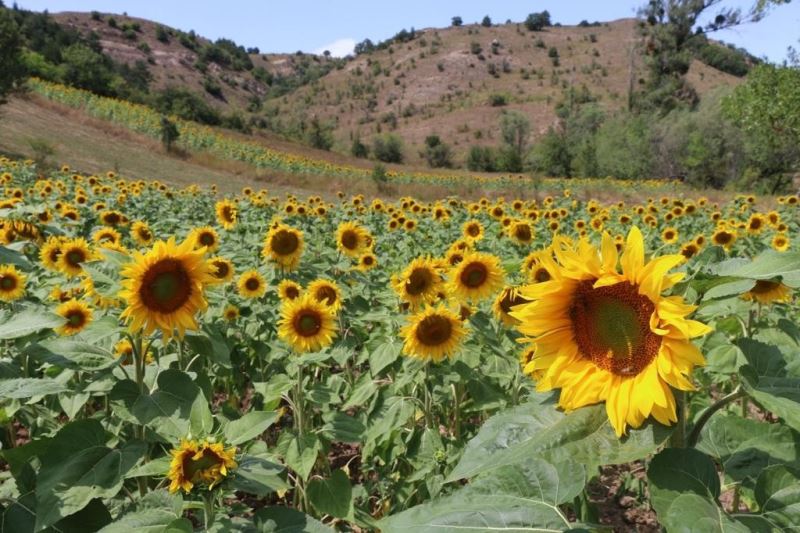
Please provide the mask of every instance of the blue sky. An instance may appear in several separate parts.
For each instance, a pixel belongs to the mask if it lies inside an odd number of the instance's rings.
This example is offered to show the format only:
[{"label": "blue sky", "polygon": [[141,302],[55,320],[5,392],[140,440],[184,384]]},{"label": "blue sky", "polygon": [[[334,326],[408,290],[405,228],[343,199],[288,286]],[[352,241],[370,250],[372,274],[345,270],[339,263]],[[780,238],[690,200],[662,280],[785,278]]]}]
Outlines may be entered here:
[{"label": "blue sky", "polygon": [[[211,38],[228,37],[245,46],[257,46],[264,52],[320,52],[325,49],[344,54],[356,42],[368,37],[374,41],[387,38],[404,28],[420,28],[449,25],[452,16],[459,15],[467,23],[480,21],[487,13],[495,22],[522,21],[528,13],[548,9],[554,22],[577,24],[581,19],[606,21],[635,15],[636,8],[646,0],[508,0],[504,1],[448,0],[295,0],[291,1],[257,0],[227,0],[223,2],[208,0],[178,1],[169,0],[17,0],[20,6],[31,10],[126,12],[130,15],[155,20],[186,31],[193,29],[202,36]],[[800,34],[800,0],[777,8],[762,22],[715,34],[716,38],[744,47],[757,56],[765,56],[774,61],[782,61],[790,44],[797,47]],[[725,0],[724,5],[749,7],[755,0]],[[14,0],[6,0],[8,6]]]}]

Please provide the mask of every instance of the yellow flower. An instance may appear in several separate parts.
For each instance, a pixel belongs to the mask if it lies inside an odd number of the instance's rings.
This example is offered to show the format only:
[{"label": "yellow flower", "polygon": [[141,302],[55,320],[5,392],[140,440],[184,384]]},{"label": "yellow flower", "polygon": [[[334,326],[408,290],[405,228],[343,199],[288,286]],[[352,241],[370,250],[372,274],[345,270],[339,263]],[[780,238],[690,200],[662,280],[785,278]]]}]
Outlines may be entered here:
[{"label": "yellow flower", "polygon": [[212,489],[228,475],[229,470],[238,467],[235,458],[235,446],[226,450],[222,443],[213,443],[206,440],[200,443],[192,440],[188,441],[184,440],[179,447],[170,451],[172,458],[167,476],[170,481],[169,492],[174,493],[181,489],[188,494],[195,485],[205,485],[208,490]]},{"label": "yellow flower", "polygon": [[726,249],[730,249],[733,245],[736,240],[736,234],[734,231],[730,231],[724,228],[718,228],[714,233],[711,238],[711,240],[715,245],[724,247]]},{"label": "yellow flower", "polygon": [[522,220],[518,220],[513,222],[512,222],[508,229],[508,233],[517,243],[525,245],[532,242],[534,235],[533,230],[529,222]]},{"label": "yellow flower", "polygon": [[790,246],[790,242],[788,237],[784,234],[780,233],[774,236],[771,242],[772,248],[780,252],[784,252],[788,250]]},{"label": "yellow flower", "polygon": [[93,255],[86,240],[82,238],[75,238],[65,241],[61,246],[61,251],[56,263],[60,271],[71,277],[77,276],[83,273],[83,263],[92,260]]},{"label": "yellow flower", "polygon": [[143,221],[135,221],[131,227],[131,236],[136,243],[140,246],[149,246],[153,240],[153,234],[147,223]]},{"label": "yellow flower", "polygon": [[237,221],[238,209],[235,203],[230,200],[225,199],[217,202],[215,206],[215,210],[218,223],[226,230],[230,230],[234,228]]},{"label": "yellow flower", "polygon": [[[121,364],[126,366],[134,363],[133,353],[134,354],[133,346],[127,338],[123,338],[116,343],[114,347],[114,353],[117,358],[121,359]],[[155,359],[152,352],[149,349],[145,357],[145,363],[148,364],[153,363]]]},{"label": "yellow flower", "polygon": [[330,308],[317,300],[310,293],[293,300],[285,300],[282,306],[277,335],[297,352],[316,352],[332,343],[337,334],[334,315]]},{"label": "yellow flower", "polygon": [[742,295],[742,298],[749,301],[755,301],[761,304],[769,304],[775,302],[782,302],[787,303],[791,301],[792,293],[791,289],[787,286],[780,282],[765,280],[757,280],[755,286],[746,293]]},{"label": "yellow flower", "polygon": [[429,258],[417,258],[411,262],[401,274],[393,277],[393,286],[395,291],[401,299],[415,308],[424,303],[433,303],[443,284],[442,277],[434,261]]},{"label": "yellow flower", "polygon": [[452,357],[460,347],[466,331],[458,315],[442,306],[436,307],[429,306],[425,309],[409,317],[407,325],[402,329],[400,334],[404,339],[403,353],[411,357],[438,362],[447,357]]},{"label": "yellow flower", "polygon": [[359,259],[358,266],[358,270],[365,272],[370,270],[377,266],[378,262],[377,256],[371,252],[367,252],[362,255]]},{"label": "yellow flower", "polygon": [[497,296],[493,304],[493,310],[495,317],[507,326],[514,326],[520,322],[516,319],[509,314],[514,307],[529,302],[519,292],[518,288],[512,287],[506,287]]},{"label": "yellow flower", "polygon": [[122,237],[120,233],[116,229],[109,227],[105,227],[107,228],[102,228],[96,231],[92,234],[92,241],[98,244],[104,243],[108,243],[117,244],[121,243]]},{"label": "yellow flower", "polygon": [[40,249],[39,254],[40,261],[45,268],[55,271],[59,269],[58,264],[58,259],[61,254],[62,239],[55,237],[50,237],[42,246]]},{"label": "yellow flower", "polygon": [[208,307],[204,294],[205,286],[213,281],[202,251],[193,250],[193,243],[187,240],[177,246],[173,237],[166,241],[157,241],[147,253],[133,252],[132,261],[123,267],[120,297],[127,302],[127,307],[122,313],[120,318],[129,322],[131,331],[142,331],[149,336],[157,328],[168,340],[176,330],[181,339],[187,329],[197,330],[196,313]]},{"label": "yellow flower", "polygon": [[223,316],[225,320],[230,321],[234,321],[239,318],[240,315],[239,308],[234,305],[228,304],[223,311]]},{"label": "yellow flower", "polygon": [[470,301],[477,302],[490,296],[503,285],[504,275],[499,259],[494,255],[478,252],[473,252],[466,255],[462,261],[451,269],[449,284],[450,292],[461,301]]},{"label": "yellow flower", "polygon": [[220,256],[216,256],[208,260],[209,270],[213,278],[215,283],[224,283],[230,281],[234,275],[234,264],[228,259]]},{"label": "yellow flower", "polygon": [[484,229],[482,225],[479,221],[475,220],[469,220],[463,224],[462,231],[464,239],[471,243],[477,242],[483,238],[484,233]]},{"label": "yellow flower", "polygon": [[240,295],[246,298],[254,299],[259,298],[264,295],[267,289],[267,283],[263,276],[255,269],[242,273],[237,282],[237,288]]},{"label": "yellow flower", "polygon": [[215,229],[209,226],[194,228],[186,239],[192,241],[194,248],[197,249],[205,247],[207,253],[213,253],[219,246],[219,236]]},{"label": "yellow flower", "polygon": [[301,296],[302,292],[302,289],[300,285],[293,281],[288,279],[283,279],[279,284],[277,288],[278,295],[281,300],[293,300]]},{"label": "yellow flower", "polygon": [[342,304],[341,290],[335,282],[328,280],[318,279],[311,282],[307,288],[307,293],[313,297],[317,301],[325,305],[334,313],[338,312]]},{"label": "yellow flower", "polygon": [[357,224],[352,222],[342,222],[337,229],[336,239],[338,248],[343,254],[354,258],[358,257],[371,247],[372,243],[372,237],[368,230]]},{"label": "yellow flower", "polygon": [[283,224],[277,224],[270,230],[265,238],[262,252],[263,258],[275,261],[279,266],[285,270],[293,270],[298,266],[303,249],[303,235],[301,231]]},{"label": "yellow flower", "polygon": [[26,277],[23,273],[19,272],[14,265],[0,265],[0,301],[11,302],[23,297],[25,293]]},{"label": "yellow flower", "polygon": [[517,327],[536,347],[531,371],[542,371],[536,387],[541,391],[561,389],[559,405],[567,411],[604,401],[609,419],[618,436],[625,434],[628,426],[639,427],[650,414],[665,425],[677,421],[675,400],[671,387],[688,391],[694,388],[689,377],[694,366],[704,364],[704,357],[689,339],[709,333],[710,327],[686,318],[695,308],[678,296],[663,297],[662,293],[683,278],[683,274],[668,274],[669,270],[685,260],[680,254],[657,257],[645,263],[643,237],[635,226],[630,232],[621,259],[611,236],[603,233],[601,251],[584,239],[574,246],[560,237],[555,237],[553,249],[558,265],[550,281],[524,287],[520,293],[530,301],[510,313],[522,323]]},{"label": "yellow flower", "polygon": [[753,213],[750,217],[747,223],[747,232],[752,235],[758,235],[763,231],[767,224],[767,218],[763,215],[757,213]]},{"label": "yellow flower", "polygon": [[83,302],[75,299],[72,299],[57,306],[56,313],[66,320],[64,325],[54,329],[58,334],[64,336],[71,336],[83,330],[93,320],[93,313],[90,307]]},{"label": "yellow flower", "polygon": [[667,244],[671,244],[677,242],[678,238],[678,232],[676,228],[672,227],[668,227],[663,230],[661,234],[662,241]]}]

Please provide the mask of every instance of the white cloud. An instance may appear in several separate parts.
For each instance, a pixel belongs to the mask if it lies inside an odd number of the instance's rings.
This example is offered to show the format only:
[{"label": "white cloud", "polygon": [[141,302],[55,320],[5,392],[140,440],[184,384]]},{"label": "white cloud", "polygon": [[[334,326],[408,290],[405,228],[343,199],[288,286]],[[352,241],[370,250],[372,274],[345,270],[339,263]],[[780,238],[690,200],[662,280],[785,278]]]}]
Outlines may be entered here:
[{"label": "white cloud", "polygon": [[327,50],[330,51],[331,55],[335,57],[343,57],[353,53],[356,43],[355,39],[349,38],[342,38],[325,45],[313,51],[314,54],[321,55]]}]

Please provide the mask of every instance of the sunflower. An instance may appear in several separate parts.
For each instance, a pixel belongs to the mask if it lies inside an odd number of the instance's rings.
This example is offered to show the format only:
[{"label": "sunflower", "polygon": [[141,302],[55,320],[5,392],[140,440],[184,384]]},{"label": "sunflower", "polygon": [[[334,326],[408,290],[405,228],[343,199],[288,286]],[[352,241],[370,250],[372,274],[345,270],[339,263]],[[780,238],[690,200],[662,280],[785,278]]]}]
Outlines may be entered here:
[{"label": "sunflower", "polygon": [[110,243],[117,244],[121,242],[122,238],[121,234],[115,229],[110,227],[109,227],[99,229],[92,234],[92,241],[97,244],[106,243]]},{"label": "sunflower", "polygon": [[718,246],[721,246],[729,250],[733,245],[736,240],[736,233],[727,229],[723,228],[718,228],[713,234],[711,238],[712,243]]},{"label": "sunflower", "polygon": [[358,261],[358,270],[365,272],[370,270],[377,266],[378,262],[377,256],[373,252],[369,252],[362,254]]},{"label": "sunflower", "polygon": [[237,221],[238,209],[235,203],[230,200],[226,199],[217,202],[215,205],[215,212],[218,223],[226,230],[230,230],[234,228]]},{"label": "sunflower", "polygon": [[432,303],[437,295],[441,290],[443,283],[442,277],[434,260],[427,258],[417,258],[411,262],[401,274],[393,277],[392,282],[394,290],[402,300],[411,306],[416,307],[424,303]]},{"label": "sunflower", "polygon": [[131,227],[131,236],[136,243],[140,246],[149,246],[153,240],[153,234],[147,223],[143,221],[135,221]]},{"label": "sunflower", "polygon": [[202,251],[193,250],[193,243],[187,240],[177,246],[173,236],[167,241],[157,241],[147,253],[133,252],[132,261],[123,267],[120,297],[129,304],[119,317],[129,322],[131,331],[143,331],[148,335],[159,328],[166,339],[171,338],[175,329],[181,339],[186,329],[197,330],[196,313],[207,307],[204,291],[205,286],[213,281]]},{"label": "sunflower", "polygon": [[83,330],[92,321],[93,315],[92,309],[88,305],[81,301],[72,299],[59,305],[56,310],[56,313],[65,319],[65,323],[61,326],[54,329],[58,334],[64,336],[71,336]]},{"label": "sunflower", "polygon": [[699,253],[700,249],[696,242],[692,241],[684,244],[681,248],[680,252],[687,260],[695,256]]},{"label": "sunflower", "polygon": [[411,357],[438,362],[447,357],[451,357],[458,350],[465,335],[466,331],[458,315],[442,306],[437,307],[429,307],[409,317],[407,325],[402,329],[400,334],[404,339],[403,353]]},{"label": "sunflower", "polygon": [[463,224],[462,228],[462,232],[464,239],[471,243],[477,242],[483,238],[484,234],[484,229],[482,225],[479,221],[475,220],[469,220]]},{"label": "sunflower", "polygon": [[790,242],[788,238],[785,234],[779,233],[774,236],[771,243],[772,248],[780,252],[784,252],[788,250],[790,246]]},{"label": "sunflower", "polygon": [[237,288],[240,295],[246,298],[255,299],[259,298],[264,295],[267,289],[267,283],[263,276],[256,270],[250,270],[241,274],[237,282]]},{"label": "sunflower", "polygon": [[368,249],[372,239],[369,231],[357,224],[352,222],[344,222],[338,225],[336,236],[337,247],[342,253],[352,258],[356,258],[363,254]]},{"label": "sunflower", "polygon": [[329,307],[317,300],[310,293],[293,300],[285,300],[282,306],[277,335],[297,352],[315,352],[330,345],[337,334],[336,329],[335,316]]},{"label": "sunflower", "polygon": [[228,259],[220,256],[216,256],[208,260],[209,270],[213,278],[215,283],[224,283],[230,281],[234,275],[234,264]]},{"label": "sunflower", "polygon": [[23,273],[19,272],[14,265],[0,265],[0,301],[11,302],[23,297],[25,293],[26,277]]},{"label": "sunflower", "polygon": [[228,304],[223,311],[223,316],[225,320],[230,322],[234,321],[239,318],[240,314],[239,308],[232,304]]},{"label": "sunflower", "polygon": [[200,227],[192,229],[187,238],[189,240],[193,243],[193,247],[197,249],[205,247],[205,252],[212,253],[218,249],[219,245],[219,236],[216,230],[209,226]]},{"label": "sunflower", "polygon": [[323,279],[317,279],[308,285],[307,289],[307,293],[313,297],[317,301],[328,307],[332,313],[338,312],[342,305],[342,299],[341,290],[335,282]]},{"label": "sunflower", "polygon": [[167,477],[170,481],[169,492],[174,493],[181,490],[188,494],[195,485],[205,485],[208,490],[212,489],[228,475],[229,470],[238,467],[235,458],[235,446],[226,450],[222,443],[214,443],[207,440],[202,442],[183,440],[180,446],[170,451],[172,457]]},{"label": "sunflower", "polygon": [[663,230],[661,234],[661,238],[663,242],[667,244],[671,244],[677,242],[678,238],[678,232],[676,228],[672,227],[668,227]]},{"label": "sunflower", "polygon": [[494,302],[492,307],[495,317],[507,326],[513,326],[519,324],[518,320],[509,314],[514,307],[529,302],[519,292],[518,288],[512,287],[507,287],[499,293]]},{"label": "sunflower", "polygon": [[283,224],[276,224],[268,233],[265,238],[262,251],[262,256],[266,259],[270,259],[276,262],[285,270],[292,270],[296,268],[299,263],[302,253],[304,244],[303,233],[299,230]]},{"label": "sunflower", "polygon": [[82,238],[75,238],[65,241],[61,246],[61,252],[56,262],[58,269],[70,277],[78,276],[83,273],[82,264],[93,259],[93,255],[86,240]]},{"label": "sunflower", "polygon": [[50,237],[42,246],[39,251],[39,255],[40,261],[45,268],[49,270],[55,271],[59,270],[58,263],[58,259],[61,254],[62,239],[55,237]]},{"label": "sunflower", "polygon": [[531,243],[533,239],[533,230],[531,226],[527,221],[522,220],[518,220],[511,223],[508,229],[508,234],[519,244],[527,245]]},{"label": "sunflower", "polygon": [[499,260],[496,256],[480,252],[472,252],[465,255],[464,259],[451,270],[449,285],[450,291],[459,301],[472,301],[477,302],[490,296],[502,286],[504,278],[504,274]]},{"label": "sunflower", "polygon": [[302,287],[297,283],[289,279],[285,279],[280,282],[277,288],[277,292],[280,299],[284,301],[289,300],[293,300],[301,296],[302,292]]},{"label": "sunflower", "polygon": [[[607,415],[618,436],[625,434],[628,426],[639,427],[650,414],[665,425],[676,421],[676,403],[671,387],[686,391],[694,388],[688,377],[694,366],[704,364],[704,359],[690,339],[708,333],[711,329],[703,324],[686,318],[695,308],[678,296],[664,297],[660,294],[683,278],[683,274],[667,274],[669,270],[685,260],[680,254],[657,257],[645,263],[643,238],[639,228],[633,227],[630,232],[621,259],[611,237],[604,232],[600,251],[584,239],[574,245],[559,237],[555,237],[553,248],[558,264],[552,280],[523,288],[522,296],[532,300],[509,313],[521,322],[518,328],[536,348],[531,371],[543,371],[536,388],[541,391],[561,389],[559,405],[568,411],[605,400]],[[622,267],[622,273],[618,273],[618,261]]]},{"label": "sunflower", "polygon": [[768,220],[764,215],[757,213],[753,213],[750,217],[747,223],[747,232],[752,235],[758,235],[763,231],[767,224]]},{"label": "sunflower", "polygon": [[761,304],[769,304],[775,302],[789,302],[792,296],[792,292],[790,288],[782,283],[777,281],[763,280],[757,280],[754,287],[750,289],[747,293],[743,294],[742,298],[749,301],[755,301]]},{"label": "sunflower", "polygon": [[122,213],[116,210],[108,210],[101,212],[100,217],[101,222],[105,225],[110,227],[114,227],[125,224],[128,218]]}]

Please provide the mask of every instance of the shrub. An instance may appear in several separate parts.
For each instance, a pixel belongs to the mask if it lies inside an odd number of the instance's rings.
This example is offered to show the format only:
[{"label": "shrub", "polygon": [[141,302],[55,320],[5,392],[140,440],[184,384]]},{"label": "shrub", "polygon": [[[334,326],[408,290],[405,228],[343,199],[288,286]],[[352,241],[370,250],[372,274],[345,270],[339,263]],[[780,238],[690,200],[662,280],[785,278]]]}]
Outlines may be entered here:
[{"label": "shrub", "polygon": [[401,138],[394,134],[387,134],[382,136],[377,136],[373,141],[372,151],[375,158],[382,162],[391,163],[402,163],[404,158],[403,149],[403,143]]},{"label": "shrub", "polygon": [[363,143],[358,135],[352,141],[350,152],[352,156],[359,158],[367,158],[369,155],[369,147]]},{"label": "shrub", "polygon": [[492,107],[499,107],[504,106],[508,104],[508,98],[505,94],[497,93],[492,93],[489,98],[489,102]]},{"label": "shrub", "polygon": [[476,41],[472,41],[470,44],[470,51],[473,55],[477,55],[481,54],[482,50],[480,43]]},{"label": "shrub", "polygon": [[426,160],[429,166],[433,168],[452,168],[451,153],[450,147],[442,141],[438,135],[428,135],[425,140],[425,151],[421,154]]},{"label": "shrub", "polygon": [[91,19],[95,21],[102,21],[102,16],[100,12],[96,11],[92,11],[91,14]]},{"label": "shrub", "polygon": [[156,28],[156,39],[164,44],[169,43],[169,34],[165,27],[158,25]]},{"label": "shrub", "polygon": [[545,10],[542,12],[529,14],[524,23],[526,27],[529,31],[540,31],[547,27],[552,26],[549,12]]},{"label": "shrub", "polygon": [[451,20],[451,25],[454,27],[458,27],[462,26],[463,22],[462,18],[459,16],[453,16]]},{"label": "shrub", "polygon": [[219,99],[224,99],[222,88],[217,81],[210,77],[206,77],[203,83],[203,87],[206,92]]},{"label": "shrub", "polygon": [[117,28],[118,26],[116,19],[113,17],[109,17],[107,24],[112,28]]},{"label": "shrub", "polygon": [[481,25],[484,27],[491,27],[492,25],[492,23],[491,19],[487,14],[482,20]]},{"label": "shrub", "polygon": [[476,146],[472,146],[469,151],[466,161],[467,168],[472,171],[477,171],[492,172],[496,171],[496,158],[495,151],[490,147]]}]

